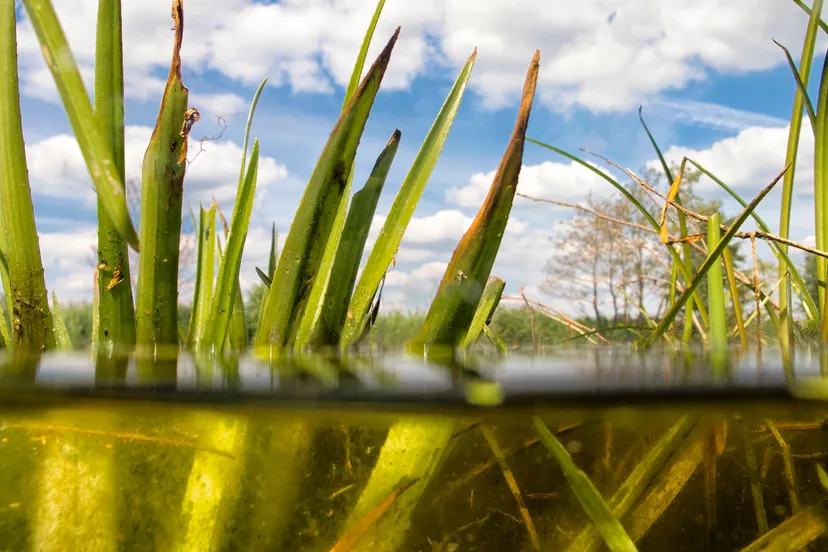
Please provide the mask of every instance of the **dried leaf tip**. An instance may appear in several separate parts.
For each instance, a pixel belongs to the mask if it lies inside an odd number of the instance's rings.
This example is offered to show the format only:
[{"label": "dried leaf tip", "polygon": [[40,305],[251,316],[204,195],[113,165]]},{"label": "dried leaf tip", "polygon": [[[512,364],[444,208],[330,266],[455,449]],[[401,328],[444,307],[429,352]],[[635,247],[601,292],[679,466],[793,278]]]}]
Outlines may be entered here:
[{"label": "dried leaf tip", "polygon": [[395,130],[388,142],[386,147],[398,142],[401,140],[401,132],[399,129],[395,129]]},{"label": "dried leaf tip", "polygon": [[467,63],[475,60],[478,52],[477,47],[475,47],[470,57],[468,58]]},{"label": "dried leaf tip", "polygon": [[183,0],[173,0],[171,9],[171,13],[173,20],[175,34],[173,52],[173,59],[171,65],[171,69],[170,73],[176,75],[181,81],[181,62],[180,53],[183,41]]}]

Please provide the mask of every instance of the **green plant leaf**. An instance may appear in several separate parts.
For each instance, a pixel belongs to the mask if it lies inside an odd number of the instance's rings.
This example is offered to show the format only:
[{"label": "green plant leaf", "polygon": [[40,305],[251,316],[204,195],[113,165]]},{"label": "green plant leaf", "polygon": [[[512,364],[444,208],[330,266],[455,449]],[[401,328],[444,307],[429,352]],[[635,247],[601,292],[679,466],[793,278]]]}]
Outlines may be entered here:
[{"label": "green plant leaf", "polygon": [[194,298],[193,299],[193,309],[190,316],[189,331],[187,342],[190,348],[199,349],[207,336],[205,332],[213,299],[215,266],[216,238],[216,205],[215,200],[207,211],[200,207],[199,222],[196,228],[198,239]]},{"label": "green plant leaf", "polygon": [[234,303],[239,292],[239,276],[243,250],[249,226],[256,186],[259,156],[259,144],[257,139],[254,143],[246,175],[238,190],[229,232],[226,238],[225,250],[221,257],[216,287],[209,313],[205,335],[211,335],[210,344],[214,347],[216,352],[221,352],[226,342],[234,311]]},{"label": "green plant leaf", "polygon": [[699,268],[691,282],[686,286],[684,291],[673,306],[664,316],[655,330],[643,343],[645,348],[666,331],[684,304],[701,282],[714,263],[720,262],[719,257],[724,249],[754,209],[772,189],[790,167],[789,164],[769,185],[764,188],[738,216],[724,235],[718,242],[715,248],[709,250],[708,256]]},{"label": "green plant leaf", "polygon": [[[801,131],[803,105],[806,98],[797,86],[792,107],[786,151],[786,164],[790,165],[790,170],[784,177],[781,194],[779,236],[783,238],[789,238],[791,214],[799,144]],[[779,343],[784,355],[786,351],[790,351],[793,327],[790,312],[791,286],[795,289],[801,284],[801,279],[792,267],[790,262],[780,260],[778,268],[779,278],[783,278],[788,271],[794,277],[786,280],[785,285],[779,295],[779,308],[782,315],[778,329]],[[823,5],[823,0],[813,0],[814,9],[810,16],[802,49],[798,74],[807,88],[813,59],[818,27],[821,22],[819,18]],[[811,299],[811,305],[806,305],[806,312],[813,306],[813,316],[816,317],[818,310]],[[799,294],[801,299],[803,295],[810,297],[804,285],[801,285]],[[777,249],[783,253],[787,253],[787,246],[781,244]],[[816,137],[816,125],[814,131]]]},{"label": "green plant leaf", "polygon": [[142,170],[141,233],[142,250],[140,255],[136,310],[137,328],[137,342],[142,345],[155,344],[173,345],[179,343],[179,329],[177,309],[180,235],[182,222],[182,200],[189,132],[199,116],[195,109],[188,109],[188,89],[182,84],[180,51],[183,37],[183,10],[180,0],[173,0],[173,15],[175,26],[175,36],[171,65],[156,124],[144,157]]},{"label": "green plant leaf", "polygon": [[505,286],[505,280],[495,276],[490,276],[483,291],[482,295],[467,333],[460,345],[463,349],[470,347],[478,340],[485,327],[490,323],[494,313],[498,306]]},{"label": "green plant leaf", "polygon": [[52,295],[52,315],[54,332],[56,343],[56,348],[59,350],[72,350],[73,348],[71,340],[63,317],[59,305],[56,294],[53,290]]},{"label": "green plant leaf", "polygon": [[588,477],[574,462],[565,448],[538,417],[533,417],[533,423],[542,442],[557,461],[563,472],[569,485],[581,506],[595,525],[611,552],[637,552],[637,548],[618,520]]},{"label": "green plant leaf", "polygon": [[802,97],[802,101],[808,114],[812,129],[816,129],[816,114],[809,96],[807,92],[807,88],[788,49],[780,43],[775,40],[772,41],[783,50],[790,69],[797,85],[798,93]]},{"label": "green plant leaf", "polygon": [[[113,155],[113,150],[99,119],[93,112],[91,104],[62,28],[50,0],[24,0],[23,2],[42,50],[46,63],[52,74],[73,130],[100,200],[114,227],[133,249],[138,250],[138,236],[129,216],[124,189],[124,183],[118,172],[118,165]],[[19,96],[8,96],[8,101],[18,101]],[[174,0],[174,14],[180,1]]]},{"label": "green plant leaf", "polygon": [[297,350],[302,350],[307,346],[337,345],[348,313],[348,305],[354,286],[375,211],[389,171],[398,148],[401,135],[400,130],[396,130],[379,156],[367,181],[361,190],[354,194],[330,273],[330,281],[323,299],[314,311],[307,310],[298,333],[296,343]]},{"label": "green plant leaf", "polygon": [[372,66],[335,126],[317,162],[287,236],[264,308],[256,340],[257,345],[271,344],[280,347],[286,346],[294,340],[314,281],[317,277],[326,247],[352,168],[358,145],[399,33],[399,27]]},{"label": "green plant leaf", "polygon": [[277,264],[277,241],[278,237],[276,227],[274,222],[272,226],[271,244],[269,256],[269,260],[267,276],[271,281],[275,273]]},{"label": "green plant leaf", "polygon": [[260,278],[266,287],[269,289],[272,283],[272,279],[266,274],[258,267],[255,267],[255,269]]},{"label": "green plant leaf", "polygon": [[731,299],[733,303],[734,312],[741,343],[743,349],[746,349],[748,345],[747,335],[743,319],[743,315],[735,274],[734,264],[730,248],[727,247],[723,249],[723,256]]},{"label": "green plant leaf", "polygon": [[[804,12],[810,16],[813,12],[811,8],[806,5],[802,0],[793,0]],[[822,19],[817,17],[818,25],[824,32],[828,33],[828,24]],[[821,9],[814,10],[817,14],[817,15],[821,14]],[[815,0],[814,6],[816,6],[819,0]],[[819,8],[821,8],[821,4],[820,2]]]},{"label": "green plant leaf", "polygon": [[[10,284],[8,270],[8,263],[5,255],[0,248],[0,283],[2,286],[5,306],[0,309],[0,331],[4,340],[4,347],[9,348],[13,348],[13,341],[9,332],[7,318],[10,323],[11,319],[12,307]],[[2,244],[4,239],[4,229],[0,221],[0,244]],[[5,309],[5,315],[2,313]]]},{"label": "green plant leaf", "polygon": [[348,347],[356,343],[363,334],[370,308],[380,284],[395,256],[413,213],[440,155],[454,121],[465,91],[476,57],[476,49],[460,72],[420,148],[400,188],[356,285],[349,307],[350,316],[346,322],[342,337],[342,347]]},{"label": "green plant leaf", "polygon": [[[710,343],[712,355],[716,358],[727,358],[728,336],[723,276],[721,258],[711,263],[707,273],[708,298],[710,321]],[[708,217],[707,242],[708,251],[713,251],[720,240],[721,236],[720,224],[722,219],[718,212]]]},{"label": "green plant leaf", "polygon": [[[118,229],[110,220],[103,198],[99,193],[97,199],[98,233],[98,300],[97,307],[98,325],[105,330],[96,334],[96,345],[103,345],[98,351],[105,352],[134,345],[136,337],[136,324],[131,281],[128,246]],[[125,175],[124,160],[124,99],[121,0],[100,0],[98,6],[96,39],[94,111],[100,123],[104,138],[113,155],[119,180],[118,185],[124,190]]]},{"label": "green plant leaf", "polygon": [[3,271],[4,287],[12,323],[11,345],[16,349],[37,351],[54,347],[55,343],[46,290],[27,167],[19,99],[19,91],[15,2],[5,2],[0,8],[0,168],[0,250],[6,256]]},{"label": "green plant leaf", "polygon": [[[828,145],[828,55],[824,60],[818,96],[814,152],[814,196],[816,248],[824,251],[828,243],[828,188],[828,153],[826,149]],[[828,338],[828,312],[826,308],[826,302],[828,298],[826,291],[826,281],[828,274],[828,263],[824,257],[817,256],[817,268],[819,296],[818,306],[823,324],[823,331]]]},{"label": "green plant leaf", "polygon": [[507,225],[522,164],[525,134],[527,129],[538,76],[540,52],[536,50],[527,74],[520,107],[514,129],[485,201],[467,232],[461,239],[448,265],[435,297],[417,336],[408,346],[410,351],[420,354],[429,348],[456,348],[467,334],[495,260]]},{"label": "green plant leaf", "polygon": [[[660,228],[660,224],[649,212],[628,190],[609,175],[578,157],[556,147],[528,137],[527,136],[526,141],[535,144],[559,154],[581,165],[594,173],[609,183],[625,196],[627,200],[639,210],[651,226],[658,232]],[[679,255],[671,245],[665,244],[667,250],[676,262],[676,264],[687,282],[692,281],[693,276],[684,263]],[[700,295],[694,292],[693,296],[694,302],[704,323],[708,324],[709,321],[706,309]]]},{"label": "green plant leaf", "polygon": [[[818,310],[796,266],[786,253],[786,247],[781,244],[774,242],[770,242],[771,247],[777,257],[790,274],[793,280],[793,286],[801,301],[806,313],[809,319],[816,320],[818,315]],[[687,160],[727,192],[745,209],[748,204],[744,199],[721,180],[701,165],[692,159],[688,158]],[[770,229],[760,216],[756,212],[751,212],[751,216],[761,231],[768,233],[772,233]],[[786,179],[789,173],[785,173]]]}]

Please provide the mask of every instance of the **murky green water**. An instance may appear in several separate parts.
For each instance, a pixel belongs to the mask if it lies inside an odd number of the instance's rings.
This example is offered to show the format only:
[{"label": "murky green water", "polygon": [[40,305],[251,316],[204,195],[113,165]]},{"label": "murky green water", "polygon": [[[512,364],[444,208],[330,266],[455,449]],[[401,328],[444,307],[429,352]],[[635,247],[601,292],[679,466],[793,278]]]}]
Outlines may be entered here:
[{"label": "murky green water", "polygon": [[511,358],[467,373],[405,358],[363,359],[345,366],[319,361],[261,363],[250,359],[227,366],[198,367],[188,358],[157,364],[136,362],[96,368],[87,355],[48,357],[28,366],[3,361],[0,370],[0,550],[160,550],[411,551],[606,550],[558,465],[539,441],[532,420],[537,416],[550,428],[611,507],[640,551],[828,550],[828,490],[820,481],[817,465],[828,467],[828,403],[822,400],[819,360],[806,352],[797,356],[791,373],[772,355],[743,357],[725,371],[712,371],[702,359],[656,352],[643,356],[612,349],[581,351],[540,358]]}]

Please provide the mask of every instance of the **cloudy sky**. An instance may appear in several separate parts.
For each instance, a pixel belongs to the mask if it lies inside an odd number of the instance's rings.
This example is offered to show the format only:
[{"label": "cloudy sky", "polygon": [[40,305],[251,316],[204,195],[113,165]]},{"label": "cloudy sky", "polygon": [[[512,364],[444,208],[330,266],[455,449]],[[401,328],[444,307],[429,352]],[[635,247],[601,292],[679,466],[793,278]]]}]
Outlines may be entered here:
[{"label": "cloudy sky", "polygon": [[[383,296],[389,306],[427,308],[455,245],[469,225],[486,192],[512,129],[524,76],[534,49],[541,50],[539,86],[528,135],[574,152],[584,146],[636,171],[653,162],[654,154],[637,120],[639,104],[669,158],[693,157],[745,196],[751,196],[782,170],[794,87],[783,53],[771,40],[787,45],[797,58],[808,17],[789,0],[731,0],[583,0],[576,2],[561,0],[387,0],[369,59],[374,57],[398,24],[403,29],[359,150],[354,187],[358,189],[394,128],[402,130],[401,145],[376,216],[375,233],[460,67],[476,46],[478,55],[464,102],[444,150],[408,230]],[[270,79],[258,107],[253,133],[262,143],[258,190],[242,271],[243,287],[257,282],[254,266],[265,266],[271,222],[275,222],[283,240],[308,177],[334,123],[374,2],[366,0],[185,0],[184,81],[202,117],[191,134],[190,164],[185,185],[185,210],[215,198],[228,215],[232,211],[244,124],[250,99],[262,77]],[[21,12],[18,33],[24,130],[47,284],[64,301],[91,299],[95,238],[94,191],[28,20]],[[123,0],[125,37],[127,177],[137,177],[169,66],[173,36],[169,0]],[[531,296],[547,301],[540,290],[544,263],[554,253],[552,240],[569,211],[517,198],[494,272],[507,281],[507,294],[523,286]],[[617,193],[601,179],[546,150],[527,144],[518,192],[572,202]],[[91,85],[96,4],[95,0],[53,0],[81,69]],[[791,238],[806,241],[812,236],[813,134],[805,122]],[[779,188],[768,197],[760,211],[766,221],[778,221]],[[722,196],[714,184],[701,181],[698,191],[713,198]],[[220,139],[199,144],[198,139],[220,133],[219,116],[227,125]],[[814,72],[819,75],[826,43],[822,35]],[[187,215],[184,233],[193,232]]]}]

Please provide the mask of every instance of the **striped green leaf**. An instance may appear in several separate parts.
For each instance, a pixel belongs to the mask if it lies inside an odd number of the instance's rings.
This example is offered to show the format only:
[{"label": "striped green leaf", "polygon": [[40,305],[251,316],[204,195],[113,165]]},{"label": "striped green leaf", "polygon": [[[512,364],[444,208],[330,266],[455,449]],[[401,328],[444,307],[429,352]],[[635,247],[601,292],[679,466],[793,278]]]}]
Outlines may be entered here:
[{"label": "striped green leaf", "polygon": [[214,201],[208,210],[200,208],[199,219],[197,227],[197,235],[198,239],[194,296],[187,341],[189,346],[194,349],[199,349],[206,338],[205,330],[213,299],[215,266],[216,238],[216,210],[217,206]]},{"label": "striped green leaf", "polygon": [[53,290],[52,295],[52,317],[53,327],[56,343],[56,348],[59,350],[72,350],[73,348],[71,340],[63,317],[59,305],[56,293]]},{"label": "striped green leaf", "polygon": [[484,290],[467,333],[460,345],[463,349],[470,347],[475,344],[484,330],[484,327],[490,324],[494,313],[498,306],[505,286],[505,281],[498,277],[494,276],[490,276]]}]

